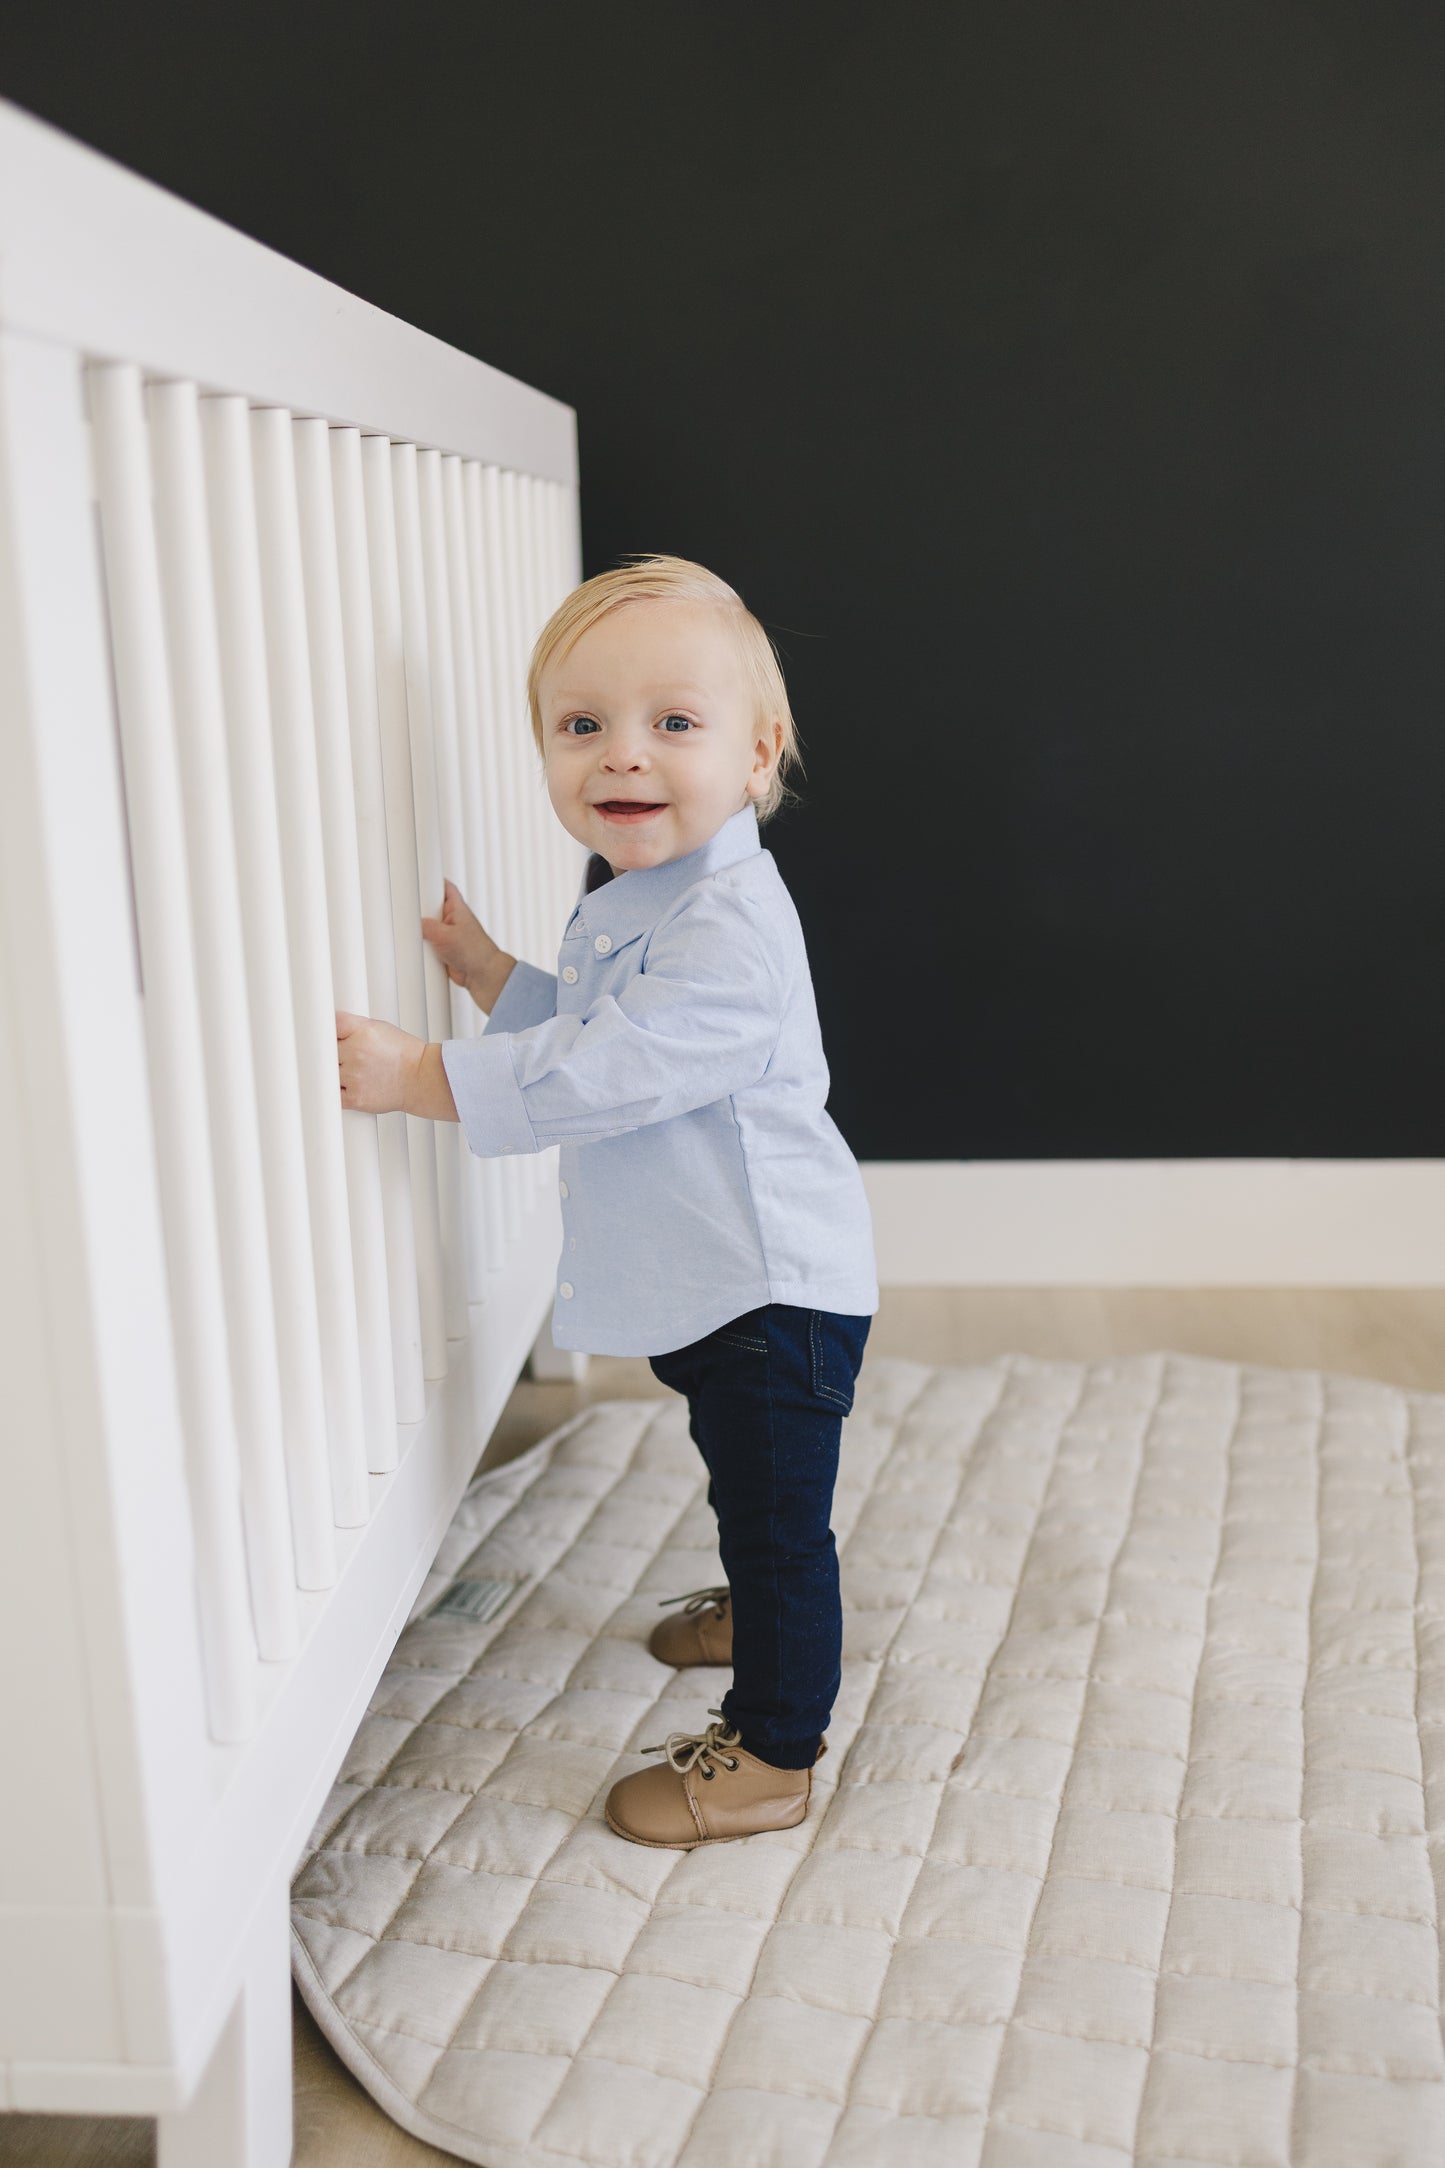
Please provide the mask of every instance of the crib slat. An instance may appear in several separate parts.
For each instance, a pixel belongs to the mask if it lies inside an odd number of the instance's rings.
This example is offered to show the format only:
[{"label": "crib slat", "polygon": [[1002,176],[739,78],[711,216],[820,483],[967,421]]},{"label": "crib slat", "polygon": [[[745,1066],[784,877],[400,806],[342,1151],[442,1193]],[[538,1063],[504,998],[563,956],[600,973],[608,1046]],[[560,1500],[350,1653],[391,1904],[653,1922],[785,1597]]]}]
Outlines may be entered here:
[{"label": "crib slat", "polygon": [[[567,492],[561,484],[551,483],[549,489],[553,511],[553,545],[551,609],[557,608],[577,583],[573,573],[569,537],[571,506]],[[559,870],[558,927],[564,924],[572,906],[580,876],[582,848],[558,823]]]},{"label": "crib slat", "polygon": [[[546,560],[546,616],[550,618],[571,584],[563,555],[563,505],[556,481],[547,481],[546,488],[548,556]],[[577,885],[571,877],[576,846],[559,820],[552,820],[552,892],[557,910],[557,926],[562,927],[568,917]]]},{"label": "crib slat", "polygon": [[[508,910],[505,868],[505,782],[499,753],[496,696],[496,631],[489,590],[482,467],[470,460],[462,468],[462,504],[466,549],[466,580],[476,664],[481,865],[476,909],[487,929],[505,948]],[[488,1262],[500,1269],[506,1245],[515,1237],[518,1224],[516,1166],[509,1157],[492,1162],[499,1241]]]},{"label": "crib slat", "polygon": [[[417,451],[416,464],[423,574],[427,588],[427,654],[431,660],[431,715],[442,868],[468,894],[464,808],[461,804],[461,747],[459,743],[459,662],[451,618],[451,585],[446,568],[446,524],[440,451]],[[457,1196],[468,1300],[479,1304],[485,1293],[485,1246],[472,1174],[472,1154],[457,1131]],[[470,1038],[474,1005],[466,987],[448,983],[447,1038]]]},{"label": "crib slat", "polygon": [[[369,1013],[395,1025],[400,1022],[377,690],[376,663],[360,431],[343,427],[330,432],[330,460],[335,509],[341,612],[350,721],[352,772]],[[405,1425],[422,1421],[425,1411],[419,1290],[406,1116],[396,1111],[376,1118],[397,1421]]]},{"label": "crib slat", "polygon": [[529,851],[524,809],[527,789],[526,748],[518,725],[524,698],[525,667],[524,610],[521,589],[521,551],[518,512],[518,474],[505,468],[500,474],[499,515],[496,556],[504,634],[505,673],[500,713],[509,760],[510,800],[517,812],[518,830],[514,874],[515,904],[523,950],[530,960],[537,961],[536,913],[527,878]]},{"label": "crib slat", "polygon": [[[415,469],[420,521],[421,565],[425,592],[435,795],[438,820],[438,855],[440,866],[465,892],[467,886],[458,729],[458,669],[452,633],[440,453],[424,449],[416,454]],[[467,1299],[482,1300],[485,1265],[477,1219],[471,1208],[474,1192],[467,1162],[472,1160],[459,1127],[449,1127],[445,1141],[454,1163],[453,1182],[463,1269],[463,1314]],[[437,959],[446,983],[445,1037],[468,1037],[474,1006],[465,988],[453,986]],[[440,883],[436,908],[442,907]]]},{"label": "crib slat", "polygon": [[484,471],[485,536],[493,644],[494,696],[498,756],[507,816],[503,836],[503,858],[510,943],[518,955],[526,957],[529,945],[518,838],[521,773],[521,761],[515,726],[516,643],[508,568],[504,502],[507,478],[502,469],[488,469]]},{"label": "crib slat", "polygon": [[370,1514],[348,1203],[335,1051],[335,1015],[304,590],[298,521],[291,416],[285,408],[253,409],[251,427],[262,592],[297,1043],[299,1092],[307,1167],[334,1512],[339,1527],[361,1526]]},{"label": "crib slat", "polygon": [[199,970],[198,1003],[207,1079],[223,1279],[241,1464],[248,1562],[262,1655],[293,1648],[297,1629],[294,1586],[326,1587],[335,1579],[336,1563],[329,1511],[297,1515],[293,1535],[283,1443],[284,1419],[264,1203],[261,1142],[254,1095],[254,1059],[246,985],[241,905],[231,810],[222,686],[209,549],[197,387],[180,381],[148,388],[154,506],[180,773],[185,800],[187,857]]},{"label": "crib slat", "polygon": [[528,485],[530,545],[529,560],[531,579],[531,619],[528,636],[529,652],[546,618],[550,614],[548,561],[548,526],[549,510],[546,482],[538,477],[527,477]]},{"label": "crib slat", "polygon": [[[496,867],[498,876],[497,923],[493,930],[500,944],[522,959],[527,947],[520,892],[517,827],[518,766],[510,698],[512,645],[501,565],[501,470],[489,466],[482,468],[479,532],[492,710],[491,748],[494,766],[498,823]],[[515,1243],[521,1227],[526,1171],[517,1157],[504,1159],[507,1182],[505,1197],[508,1240]]]},{"label": "crib slat", "polygon": [[[537,517],[536,532],[537,597],[535,637],[559,600],[556,590],[553,533],[553,508],[550,487],[544,479],[535,480]],[[544,886],[553,938],[558,936],[566,914],[561,905],[561,879],[565,834],[548,800],[544,776],[539,786],[544,862]]]},{"label": "crib slat", "polygon": [[180,1396],[198,1566],[196,1586],[211,1729],[220,1740],[243,1740],[255,1725],[255,1643],[237,1498],[239,1456],[233,1412],[201,1049],[193,1024],[197,979],[187,884],[183,805],[177,765],[151,513],[140,374],[134,366],[98,365],[89,372],[89,392],[145,992],[145,1020]]},{"label": "crib slat", "polygon": [[507,583],[511,637],[511,680],[509,690],[512,736],[515,749],[521,848],[520,881],[529,954],[537,961],[544,952],[540,938],[540,913],[531,875],[536,862],[531,769],[524,726],[524,686],[530,648],[524,496],[527,479],[518,472],[503,470],[504,572]]},{"label": "crib slat", "polygon": [[[557,549],[557,509],[555,487],[544,479],[538,481],[541,510],[540,531],[540,603],[539,626],[551,616],[562,596]],[[544,825],[548,841],[548,889],[558,931],[565,921],[568,903],[563,894],[567,836],[548,804],[544,811]]]},{"label": "crib slat", "polygon": [[[385,797],[393,933],[401,1027],[419,1038],[431,1037],[425,975],[405,663],[390,440],[370,435],[362,437],[361,454],[366,509],[380,737]],[[424,1373],[428,1377],[444,1376],[447,1368],[445,1280],[434,1124],[409,1116],[406,1120],[419,1285]]]},{"label": "crib slat", "polygon": [[[333,983],[338,1007],[356,1014],[370,1014],[358,856],[336,532],[327,423],[308,419],[292,424],[303,567]],[[366,1462],[373,1472],[385,1472],[396,1465],[396,1395],[392,1359],[377,1117],[347,1110],[341,1116]],[[334,1048],[327,1032],[332,1105],[336,1094]]]},{"label": "crib slat", "polygon": [[[444,900],[436,720],[443,659],[434,655],[421,534],[417,448],[411,444],[392,445],[393,489],[398,567],[400,575],[409,750],[411,762],[420,905],[427,916],[439,914]],[[466,1272],[461,1218],[460,1129],[455,1123],[432,1124],[436,1160],[443,1259],[446,1332],[450,1340],[467,1335]],[[434,1043],[451,1034],[450,980],[433,946],[422,942],[427,1021],[425,1036]]]},{"label": "crib slat", "polygon": [[[567,589],[562,565],[560,522],[562,510],[556,486],[548,482],[544,487],[547,502],[545,614],[550,617],[564,597]],[[567,876],[575,848],[574,842],[553,815],[550,822],[554,841],[554,881],[558,928],[562,926],[571,905]]]},{"label": "crib slat", "polygon": [[[527,557],[523,503],[524,477],[511,470],[503,470],[501,480],[502,546],[500,555],[509,638],[506,726],[514,751],[513,783],[517,820],[517,874],[524,953],[535,962],[548,955],[539,898],[536,891],[536,819],[534,758],[527,744],[525,683],[530,646],[528,634]],[[540,1183],[553,1177],[544,1155],[538,1155],[531,1166],[524,1166],[526,1192],[534,1196]]]},{"label": "crib slat", "polygon": [[[477,647],[472,614],[462,460],[454,455],[442,460],[442,477],[448,590],[457,678],[458,759],[466,881],[462,884],[473,909],[487,922],[483,899],[487,845],[483,806],[483,715]],[[474,1223],[479,1233],[475,1251],[483,1272],[500,1267],[503,1227],[498,1180],[500,1163],[463,1151],[462,1158],[470,1188]],[[462,1006],[468,1035],[478,1035],[485,1020],[469,995]],[[485,1285],[472,1285],[475,1298],[482,1299]]]},{"label": "crib slat", "polygon": [[523,789],[522,802],[526,810],[528,887],[532,892],[533,934],[541,956],[547,948],[546,895],[537,892],[541,863],[542,828],[539,813],[540,792],[537,765],[526,724],[525,683],[538,622],[535,568],[533,482],[530,476],[519,472],[515,479],[516,492],[517,660],[518,745],[520,749]]},{"label": "crib slat", "polygon": [[298,1064],[267,672],[248,406],[239,395],[202,397],[200,411],[235,838],[250,1011],[293,1530],[304,1523],[312,1539],[318,1521],[333,1522],[325,1393],[302,1122],[298,1098]]},{"label": "crib slat", "polygon": [[[525,686],[532,649],[542,622],[538,556],[539,485],[531,475],[518,475],[520,643],[518,681],[518,743],[522,754],[523,802],[527,815],[528,857],[528,887],[534,915],[534,938],[539,958],[555,954],[559,931],[551,921],[552,896],[548,870],[552,857],[548,825],[553,819],[528,725]],[[550,1187],[555,1178],[555,1151],[538,1154],[533,1163],[533,1181],[538,1190]]]},{"label": "crib slat", "polygon": [[[541,879],[544,901],[545,936],[554,954],[573,900],[566,890],[566,866],[570,840],[552,808],[546,785],[545,772],[528,727],[525,739],[534,768],[541,835]],[[555,540],[555,503],[553,485],[538,476],[534,481],[536,513],[535,550],[537,577],[533,643],[560,600],[562,591],[557,576]],[[549,1178],[555,1178],[555,1167],[550,1167]]]},{"label": "crib slat", "polygon": [[[466,871],[457,734],[457,673],[450,617],[440,455],[434,450],[420,450],[415,457],[422,573],[425,592],[431,721],[434,759],[434,792],[438,829],[438,854],[442,869],[460,882]],[[448,1034],[454,1034],[461,1018],[460,1003],[468,1000],[465,991],[448,983]]]}]

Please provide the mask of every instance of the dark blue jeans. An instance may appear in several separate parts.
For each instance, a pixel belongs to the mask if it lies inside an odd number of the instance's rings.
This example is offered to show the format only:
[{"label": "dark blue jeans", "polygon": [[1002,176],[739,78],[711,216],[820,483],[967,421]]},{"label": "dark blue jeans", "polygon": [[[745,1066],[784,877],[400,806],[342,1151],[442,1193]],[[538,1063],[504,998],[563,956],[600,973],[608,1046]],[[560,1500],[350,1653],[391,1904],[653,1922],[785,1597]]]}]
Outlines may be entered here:
[{"label": "dark blue jeans", "polygon": [[795,1769],[811,1766],[839,1689],[842,1629],[837,1557],[830,1521],[842,1418],[849,1412],[872,1318],[771,1303],[743,1314],[687,1346],[649,1358],[654,1375],[689,1401],[689,1429],[710,1475],[709,1500],[717,1514],[722,1563],[731,1590],[734,1677],[721,1708],[748,1751],[772,1766]]}]

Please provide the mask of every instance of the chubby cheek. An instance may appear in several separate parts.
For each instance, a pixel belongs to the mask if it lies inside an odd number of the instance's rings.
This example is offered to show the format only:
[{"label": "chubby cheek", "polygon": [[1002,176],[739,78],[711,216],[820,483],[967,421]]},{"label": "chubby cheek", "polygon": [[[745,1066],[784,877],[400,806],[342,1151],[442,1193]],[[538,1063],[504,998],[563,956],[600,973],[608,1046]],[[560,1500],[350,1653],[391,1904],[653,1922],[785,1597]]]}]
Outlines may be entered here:
[{"label": "chubby cheek", "polygon": [[570,785],[564,770],[555,762],[549,759],[545,768],[545,782],[550,802],[559,816],[564,816],[570,806],[575,805],[578,795],[575,785]]},{"label": "chubby cheek", "polygon": [[574,841],[591,846],[592,832],[581,786],[571,784],[565,776],[549,772],[546,779],[549,799],[554,815]]}]

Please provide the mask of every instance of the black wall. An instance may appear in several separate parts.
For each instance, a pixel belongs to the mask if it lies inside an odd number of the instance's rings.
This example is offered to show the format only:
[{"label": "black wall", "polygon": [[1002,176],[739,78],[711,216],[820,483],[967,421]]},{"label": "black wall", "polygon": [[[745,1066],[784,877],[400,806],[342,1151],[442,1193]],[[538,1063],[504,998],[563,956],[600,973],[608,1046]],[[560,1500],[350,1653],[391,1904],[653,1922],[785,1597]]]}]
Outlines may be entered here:
[{"label": "black wall", "polygon": [[587,572],[634,548],[695,555],[735,583],[780,642],[806,749],[805,805],[766,831],[806,924],[833,1080],[832,1113],[862,1158],[1439,1154],[1445,1105],[1445,849],[1445,9],[1390,0],[956,0],[954,5],[438,5],[48,6],[9,0],[0,51],[2,93],[359,294],[565,399],[579,409]]}]

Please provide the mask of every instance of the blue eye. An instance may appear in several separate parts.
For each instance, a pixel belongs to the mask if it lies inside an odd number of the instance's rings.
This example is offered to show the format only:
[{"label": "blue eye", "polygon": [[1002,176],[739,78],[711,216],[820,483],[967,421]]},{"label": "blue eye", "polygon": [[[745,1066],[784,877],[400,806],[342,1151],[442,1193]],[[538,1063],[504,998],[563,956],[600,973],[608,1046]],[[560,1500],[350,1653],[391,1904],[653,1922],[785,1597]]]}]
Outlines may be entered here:
[{"label": "blue eye", "polygon": [[568,724],[564,725],[564,729],[570,731],[573,723],[589,726],[590,731],[599,727],[593,718],[585,716],[573,718]]},{"label": "blue eye", "polygon": [[692,726],[691,718],[678,714],[672,714],[664,718],[664,727],[670,726],[674,722],[680,723],[684,726],[684,730],[690,730]]}]

